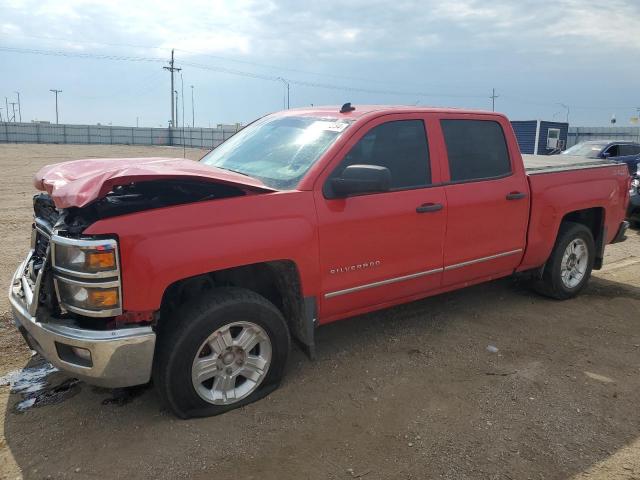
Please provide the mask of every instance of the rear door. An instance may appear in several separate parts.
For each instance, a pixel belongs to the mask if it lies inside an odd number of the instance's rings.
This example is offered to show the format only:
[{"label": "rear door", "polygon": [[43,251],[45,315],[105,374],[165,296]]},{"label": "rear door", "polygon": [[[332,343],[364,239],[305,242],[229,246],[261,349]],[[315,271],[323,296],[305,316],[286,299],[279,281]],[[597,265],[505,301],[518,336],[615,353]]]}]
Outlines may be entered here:
[{"label": "rear door", "polygon": [[[524,251],[529,210],[529,188],[516,141],[508,143],[506,138],[513,138],[512,129],[505,118],[480,115],[442,116],[439,123],[447,159],[443,166],[448,169],[445,191],[448,208],[447,227],[445,237],[443,286],[452,285],[509,274],[519,265]],[[510,133],[511,137],[505,136],[505,131]]]},{"label": "rear door", "polygon": [[[315,194],[319,225],[320,267],[323,294],[320,306],[320,321],[326,322],[351,314],[373,309],[377,306],[396,303],[400,300],[421,295],[440,286],[442,273],[443,245],[446,217],[446,201],[443,186],[433,186],[440,181],[439,168],[433,168],[431,150],[426,134],[425,118],[419,114],[394,114],[376,118],[361,127],[347,143],[320,180],[321,189],[316,187]],[[340,174],[346,166],[356,164],[376,165],[388,168],[391,173],[392,189],[386,192],[360,195],[339,199],[327,198],[326,192],[331,178]]]}]

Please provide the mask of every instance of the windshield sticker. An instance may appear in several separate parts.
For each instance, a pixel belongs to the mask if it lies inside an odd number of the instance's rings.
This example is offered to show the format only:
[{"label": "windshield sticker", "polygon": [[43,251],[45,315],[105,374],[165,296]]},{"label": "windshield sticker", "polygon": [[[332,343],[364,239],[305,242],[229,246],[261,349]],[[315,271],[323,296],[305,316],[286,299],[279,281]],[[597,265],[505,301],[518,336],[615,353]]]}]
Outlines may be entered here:
[{"label": "windshield sticker", "polygon": [[339,133],[343,131],[349,124],[348,122],[336,121],[326,121],[322,120],[320,121],[316,121],[311,124],[308,128],[334,132]]}]

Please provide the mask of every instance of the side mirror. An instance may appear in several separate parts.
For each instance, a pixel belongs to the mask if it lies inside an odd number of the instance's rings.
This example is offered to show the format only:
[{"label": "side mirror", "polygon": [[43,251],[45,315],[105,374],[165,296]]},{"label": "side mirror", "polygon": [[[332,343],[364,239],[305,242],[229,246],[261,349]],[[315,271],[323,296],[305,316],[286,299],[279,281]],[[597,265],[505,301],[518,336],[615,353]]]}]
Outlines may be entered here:
[{"label": "side mirror", "polygon": [[339,177],[330,179],[331,184],[332,194],[329,198],[344,198],[352,195],[370,193],[384,192],[390,190],[391,180],[391,174],[388,168],[380,166],[370,165],[350,165],[343,170]]},{"label": "side mirror", "polygon": [[607,159],[611,157],[611,156],[610,152],[603,152],[602,154],[602,158]]}]

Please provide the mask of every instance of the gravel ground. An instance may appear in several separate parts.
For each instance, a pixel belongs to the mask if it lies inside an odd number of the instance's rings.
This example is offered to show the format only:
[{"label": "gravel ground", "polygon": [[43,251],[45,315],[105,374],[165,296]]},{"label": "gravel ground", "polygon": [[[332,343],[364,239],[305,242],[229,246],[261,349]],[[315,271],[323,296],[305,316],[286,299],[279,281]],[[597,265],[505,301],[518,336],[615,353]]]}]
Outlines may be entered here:
[{"label": "gravel ground", "polygon": [[[626,243],[608,247],[606,263],[580,298],[561,303],[541,298],[509,278],[325,326],[318,331],[318,361],[311,362],[294,349],[286,379],[280,389],[262,401],[216,418],[179,421],[162,408],[152,388],[141,388],[123,395],[74,382],[57,372],[43,378],[46,388],[34,407],[21,411],[18,406],[34,395],[0,386],[0,409],[4,417],[0,440],[0,478],[98,478],[387,479],[640,479],[640,419],[638,415],[640,384],[640,233],[634,230]],[[31,217],[32,174],[43,164],[75,158],[138,156],[182,156],[182,150],[162,147],[35,145],[0,145],[0,218],[5,240],[0,260],[0,282],[6,286],[14,269],[27,250]],[[0,374],[38,365],[12,326],[4,293],[0,298]],[[197,159],[203,152],[191,149],[187,156]]]}]

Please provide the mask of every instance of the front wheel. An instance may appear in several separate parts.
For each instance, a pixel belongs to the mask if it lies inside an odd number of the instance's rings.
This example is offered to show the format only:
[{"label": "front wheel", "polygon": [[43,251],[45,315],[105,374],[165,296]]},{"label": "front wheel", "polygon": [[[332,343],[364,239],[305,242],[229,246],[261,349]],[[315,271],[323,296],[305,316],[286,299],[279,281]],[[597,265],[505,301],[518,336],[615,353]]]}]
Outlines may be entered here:
[{"label": "front wheel", "polygon": [[544,268],[542,279],[535,284],[536,291],[544,295],[563,300],[575,297],[586,285],[591,275],[595,257],[595,245],[592,233],[585,225],[573,222],[564,222],[561,226],[553,251]]},{"label": "front wheel", "polygon": [[216,415],[260,399],[275,389],[281,380],[290,348],[289,334],[286,323],[279,310],[263,297],[247,290],[234,288],[226,288],[214,291],[211,296],[194,305],[187,305],[176,312],[162,331],[158,346],[154,382],[161,397],[174,413],[181,418],[209,416]]}]

